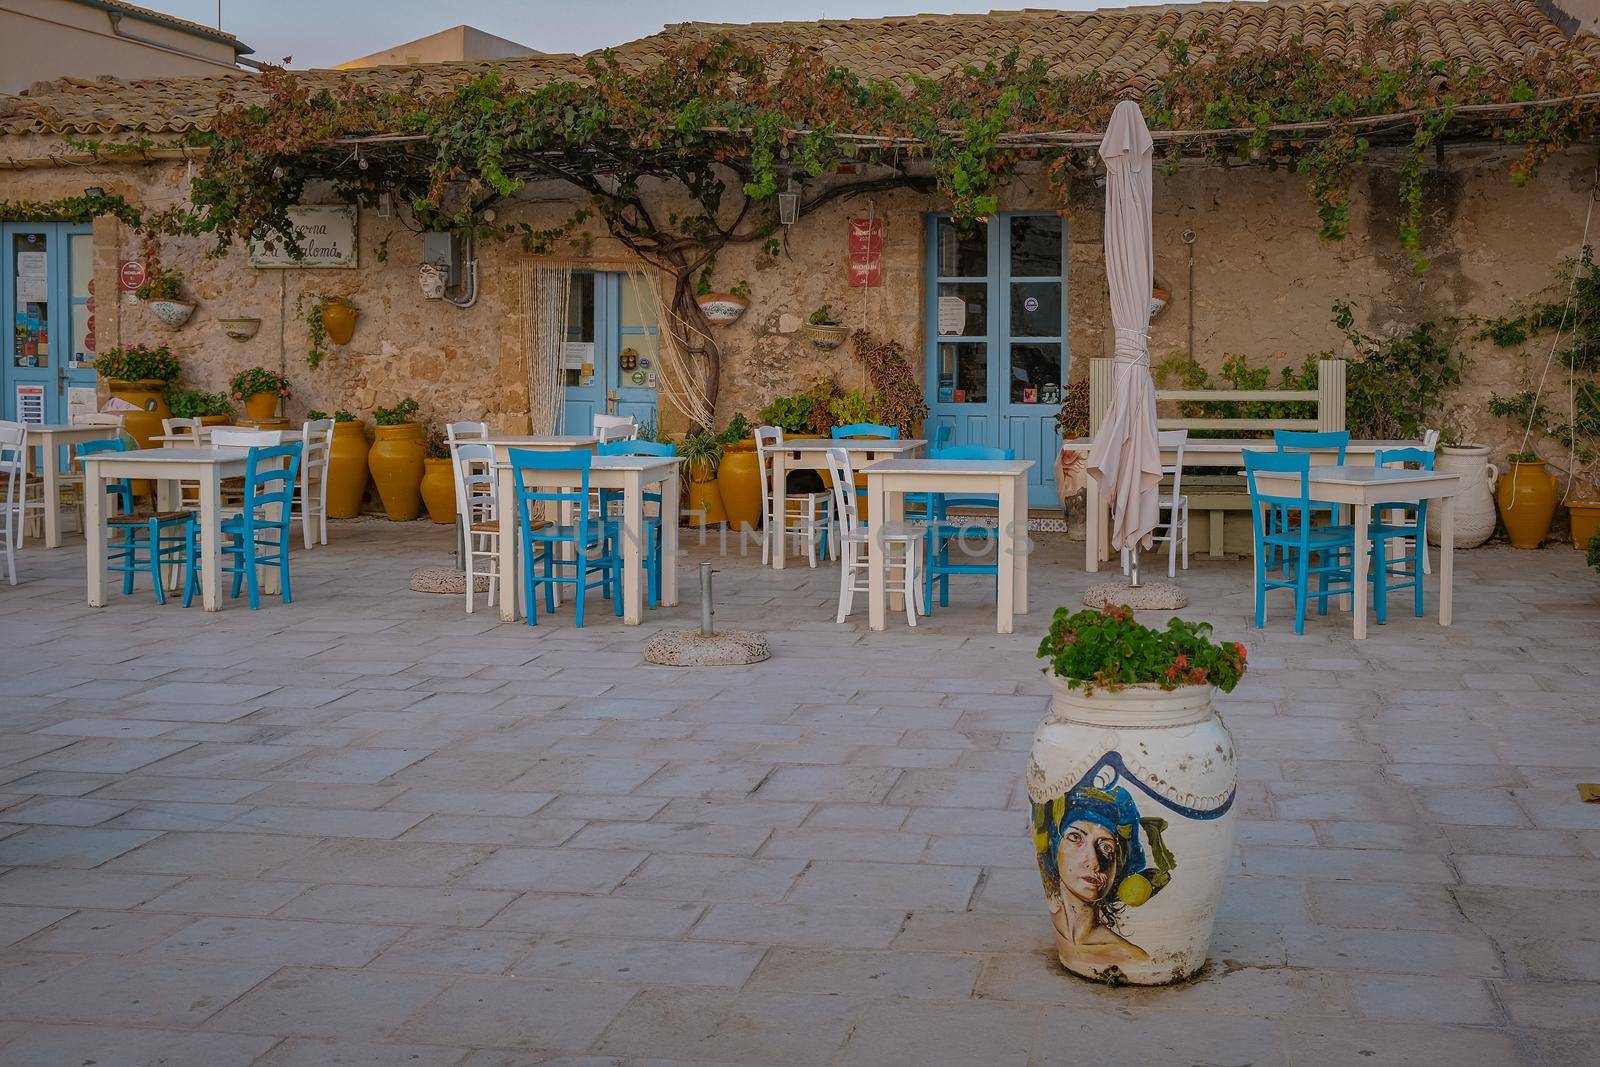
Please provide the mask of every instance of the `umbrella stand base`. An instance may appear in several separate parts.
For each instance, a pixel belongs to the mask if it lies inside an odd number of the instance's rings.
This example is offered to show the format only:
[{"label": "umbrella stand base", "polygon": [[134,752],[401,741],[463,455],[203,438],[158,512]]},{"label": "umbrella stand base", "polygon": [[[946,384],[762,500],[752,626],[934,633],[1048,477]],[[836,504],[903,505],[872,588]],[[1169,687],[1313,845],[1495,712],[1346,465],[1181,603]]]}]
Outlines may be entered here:
[{"label": "umbrella stand base", "polygon": [[770,658],[770,647],[764,635],[755,632],[736,630],[717,631],[707,635],[698,630],[671,630],[657,633],[646,644],[644,654],[646,661],[655,664],[673,666],[715,666],[752,664]]},{"label": "umbrella stand base", "polygon": [[1083,595],[1083,603],[1090,608],[1101,608],[1113,605],[1125,605],[1134,609],[1179,609],[1188,605],[1189,597],[1179,586],[1169,582],[1149,582],[1136,587],[1123,583],[1102,583],[1090,587]]}]

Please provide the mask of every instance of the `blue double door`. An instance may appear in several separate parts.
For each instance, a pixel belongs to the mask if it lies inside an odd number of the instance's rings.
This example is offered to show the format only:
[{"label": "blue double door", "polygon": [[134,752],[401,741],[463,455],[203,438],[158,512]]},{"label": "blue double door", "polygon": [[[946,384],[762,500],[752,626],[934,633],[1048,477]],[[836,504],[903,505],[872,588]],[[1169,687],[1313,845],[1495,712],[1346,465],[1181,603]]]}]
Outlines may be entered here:
[{"label": "blue double door", "polygon": [[951,427],[952,442],[1014,449],[1017,458],[1036,461],[1029,475],[1029,501],[1032,506],[1053,507],[1056,502],[1053,467],[1061,442],[1055,421],[1068,371],[1065,220],[1053,213],[1004,213],[964,228],[946,216],[931,216],[927,223],[926,395],[930,411],[927,436],[932,437],[937,427]]},{"label": "blue double door", "polygon": [[657,395],[660,370],[660,332],[649,282],[643,275],[612,272],[574,272],[570,283],[566,337],[562,353],[565,390],[562,433],[588,433],[596,414],[630,415],[647,432],[655,429],[657,418]]},{"label": "blue double door", "polygon": [[95,349],[92,237],[89,226],[63,223],[0,224],[0,313],[13,328],[0,369],[1,410],[5,419],[38,424],[68,422],[74,398],[88,411],[94,411]]}]

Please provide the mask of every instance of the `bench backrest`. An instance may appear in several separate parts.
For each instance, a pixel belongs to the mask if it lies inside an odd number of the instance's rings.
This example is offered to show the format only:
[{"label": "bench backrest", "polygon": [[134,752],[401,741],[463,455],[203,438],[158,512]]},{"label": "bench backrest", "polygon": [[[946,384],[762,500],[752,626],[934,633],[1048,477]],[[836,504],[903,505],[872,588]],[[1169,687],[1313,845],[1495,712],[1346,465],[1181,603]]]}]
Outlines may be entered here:
[{"label": "bench backrest", "polygon": [[[1337,431],[1346,429],[1346,362],[1339,358],[1318,361],[1317,387],[1313,390],[1156,389],[1156,401],[1241,402],[1296,402],[1316,405],[1315,418],[1200,418],[1158,417],[1158,429],[1265,431],[1280,429],[1319,431]],[[1091,434],[1097,431],[1111,400],[1114,383],[1113,359],[1096,358],[1091,360],[1090,386]]]}]

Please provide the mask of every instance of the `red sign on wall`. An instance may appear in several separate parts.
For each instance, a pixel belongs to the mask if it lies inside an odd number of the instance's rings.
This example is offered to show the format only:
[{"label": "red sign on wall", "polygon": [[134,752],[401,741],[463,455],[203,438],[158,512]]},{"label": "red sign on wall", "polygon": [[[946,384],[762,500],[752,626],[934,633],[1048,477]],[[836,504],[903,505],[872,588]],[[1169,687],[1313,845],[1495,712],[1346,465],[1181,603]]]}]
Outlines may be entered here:
[{"label": "red sign on wall", "polygon": [[849,285],[853,287],[876,287],[881,285],[881,270],[883,235],[883,220],[878,218],[868,219],[851,219],[850,224],[847,266],[849,277]]},{"label": "red sign on wall", "polygon": [[144,262],[140,260],[125,260],[119,265],[119,287],[126,292],[133,292],[146,282],[147,271]]}]

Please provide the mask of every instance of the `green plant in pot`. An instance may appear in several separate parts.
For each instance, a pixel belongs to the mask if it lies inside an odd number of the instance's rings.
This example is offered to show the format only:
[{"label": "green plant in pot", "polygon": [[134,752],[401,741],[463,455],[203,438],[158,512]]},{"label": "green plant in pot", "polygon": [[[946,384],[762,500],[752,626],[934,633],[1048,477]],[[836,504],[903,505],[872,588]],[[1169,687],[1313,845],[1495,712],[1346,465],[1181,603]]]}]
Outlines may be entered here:
[{"label": "green plant in pot", "polygon": [[804,332],[814,346],[827,350],[835,349],[841,346],[847,338],[848,329],[839,322],[830,305],[825,304],[813,311],[808,317],[804,326]]},{"label": "green plant in pot", "polygon": [[722,522],[726,516],[717,480],[718,469],[722,460],[725,444],[720,433],[706,428],[686,435],[677,443],[678,454],[688,472],[687,489],[687,521],[692,525],[710,525]]},{"label": "green plant in pot", "polygon": [[[1212,640],[1209,625],[1172,618],[1162,630],[1141,625],[1125,605],[1099,610],[1058,609],[1037,651],[1053,681],[1052,705],[1035,733],[1025,777],[1031,806],[1030,828],[1059,960],[1071,973],[1105,982],[1155,985],[1184,980],[1202,968],[1232,854],[1237,776],[1233,740],[1211,704],[1214,688],[1231,691],[1245,674],[1246,653],[1242,644]],[[1159,894],[1161,906],[1143,907]]]},{"label": "green plant in pot", "polygon": [[263,367],[256,366],[237,373],[230,380],[230,392],[234,401],[242,401],[245,405],[247,418],[258,422],[275,418],[280,400],[287,400],[292,394],[287,376]]},{"label": "green plant in pot", "polygon": [[96,372],[105,380],[112,397],[130,406],[124,409],[124,428],[144,449],[156,445],[154,437],[162,433],[162,420],[171,415],[165,394],[180,375],[180,365],[166,345],[131,344],[99,354],[95,363]]},{"label": "green plant in pot", "polygon": [[147,304],[158,322],[171,329],[177,329],[184,325],[192,315],[196,306],[194,301],[182,299],[182,290],[184,277],[181,271],[156,265],[144,282],[134,291],[137,299]]},{"label": "green plant in pot", "polygon": [[805,394],[778,397],[758,412],[757,418],[764,425],[776,426],[789,435],[809,433],[811,425],[811,398]]},{"label": "green plant in pot", "polygon": [[411,521],[419,516],[422,503],[420,488],[424,471],[425,449],[421,424],[413,421],[421,406],[410,396],[391,407],[374,408],[374,441],[368,457],[368,465],[388,518],[393,521]]},{"label": "green plant in pot", "polygon": [[437,426],[429,424],[424,433],[424,470],[420,486],[420,492],[431,521],[437,524],[451,524],[455,522],[457,512],[455,494],[455,483],[450,450],[445,432]]},{"label": "green plant in pot", "polygon": [[196,418],[220,424],[230,420],[233,415],[233,405],[228,393],[211,393],[188,390],[177,390],[168,393],[168,405],[173,416],[179,418]]},{"label": "green plant in pot", "polygon": [[304,291],[296,298],[295,317],[305,324],[308,335],[306,364],[309,369],[316,369],[326,357],[329,343],[342,345],[350,342],[359,310],[343,296]]},{"label": "green plant in pot", "polygon": [[729,325],[738,320],[748,308],[750,303],[750,286],[743,279],[725,292],[713,291],[710,282],[711,265],[707,264],[697,281],[696,301],[708,321],[715,326]]},{"label": "green plant in pot", "polygon": [[859,390],[852,390],[834,399],[829,405],[829,413],[833,426],[845,426],[879,421],[879,412],[876,404]]}]

